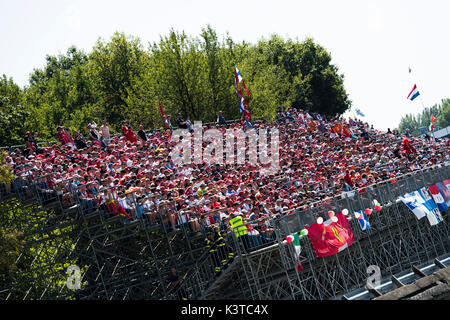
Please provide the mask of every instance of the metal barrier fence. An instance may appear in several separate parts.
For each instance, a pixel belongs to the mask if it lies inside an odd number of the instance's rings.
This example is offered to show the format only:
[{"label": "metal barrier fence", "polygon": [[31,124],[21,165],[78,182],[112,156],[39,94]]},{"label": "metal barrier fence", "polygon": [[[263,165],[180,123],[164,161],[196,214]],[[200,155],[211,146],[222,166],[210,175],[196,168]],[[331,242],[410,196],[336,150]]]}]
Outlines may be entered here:
[{"label": "metal barrier fence", "polygon": [[[450,167],[438,165],[384,181],[380,183],[311,204],[307,210],[294,210],[279,218],[268,217],[247,222],[248,232],[246,237],[236,238],[225,218],[230,214],[228,208],[205,211],[199,204],[176,211],[176,201],[164,201],[152,204],[152,195],[146,195],[137,190],[121,191],[115,187],[104,187],[92,182],[86,185],[80,183],[74,178],[63,180],[57,179],[50,174],[38,177],[26,176],[12,182],[13,190],[21,200],[28,201],[34,197],[43,208],[56,204],[62,213],[57,218],[68,217],[70,212],[78,212],[85,220],[89,216],[98,216],[103,221],[118,219],[124,227],[138,223],[148,230],[159,225],[164,231],[163,235],[169,242],[176,238],[168,234],[182,234],[187,239],[200,238],[205,239],[208,233],[218,230],[223,236],[226,248],[211,253],[205,252],[187,272],[178,290],[167,288],[166,298],[177,298],[186,294],[190,298],[198,298],[216,279],[216,269],[225,260],[229,261],[230,252],[236,257],[247,256],[255,251],[277,243],[283,248],[282,243],[287,235],[300,231],[307,224],[315,223],[319,216],[328,219],[327,213],[331,210],[337,212],[346,207],[350,212],[373,207],[373,200],[377,199],[389,214],[375,214],[371,217],[375,227],[367,231],[361,231],[356,219],[351,218],[350,223],[355,236],[355,245],[342,255],[350,260],[360,259],[351,255],[359,243],[372,242],[374,253],[361,256],[366,265],[370,262],[379,262],[379,256],[384,256],[383,267],[390,271],[394,265],[403,265],[412,261],[420,261],[446,250],[448,246],[448,224],[444,223],[432,228],[424,226],[422,222],[417,222],[411,213],[405,221],[407,234],[402,234],[402,230],[397,230],[403,214],[398,209],[403,204],[396,204],[395,200],[406,193],[425,187],[448,178],[450,174]],[[312,266],[319,263],[324,271],[322,279],[316,275],[310,279],[320,288],[319,283],[325,279],[332,281],[330,267],[324,261],[340,262],[334,258],[321,260],[316,258],[310,243],[303,237],[301,241],[304,252],[301,258],[304,264]],[[311,293],[310,297],[321,298],[332,297],[360,282],[363,277],[362,272],[352,274],[353,284],[347,283],[340,288],[334,287]],[[393,257],[388,258],[387,247],[381,243],[384,251],[377,251],[375,244],[381,232],[386,233],[393,249],[397,250],[389,253]],[[281,258],[288,268],[296,263],[295,255],[292,246],[288,246],[289,253],[283,251]],[[428,239],[412,241],[413,236],[419,234],[418,223],[429,231]],[[176,251],[200,249],[199,242],[195,243],[188,240]],[[169,247],[154,247],[154,257],[165,254],[162,249],[176,250],[169,245]],[[408,255],[401,253],[395,245],[395,239],[401,239]],[[302,297],[307,298],[308,294],[303,288]],[[297,275],[297,281],[308,281]],[[175,256],[175,252],[169,253],[168,259]],[[348,264],[354,269],[357,265],[354,260],[354,264]],[[102,263],[98,262],[98,269],[102,270]],[[113,231],[106,229],[105,235]],[[80,219],[73,215],[71,219]],[[100,236],[91,234],[93,238]]]},{"label": "metal barrier fence", "polygon": [[[367,267],[375,265],[380,268],[383,276],[391,275],[449,252],[450,246],[448,212],[443,222],[431,227],[426,219],[418,220],[403,203],[396,201],[398,197],[410,192],[427,187],[450,177],[450,166],[428,168],[422,171],[388,180],[375,186],[359,190],[348,197],[343,198],[335,197],[322,202],[318,206],[304,210],[299,210],[287,216],[274,220],[274,225],[279,245],[280,255],[285,271],[285,281],[290,289],[288,296],[292,299],[333,299],[365,284],[368,278]],[[294,247],[284,241],[286,236],[303,229],[305,225],[316,223],[318,216],[328,220],[327,212],[331,210],[338,212],[345,208],[350,211],[349,221],[354,237],[354,243],[345,250],[335,255],[318,259],[307,236],[300,237],[301,253],[298,258]],[[370,218],[371,229],[362,230],[357,219],[353,218],[353,212],[367,208],[373,208],[373,199],[379,200],[383,207],[382,211],[373,213]],[[295,266],[300,263],[304,266],[300,272]],[[263,289],[254,294],[261,297]]]},{"label": "metal barrier fence", "polygon": [[450,173],[450,166],[436,166],[422,170],[418,170],[399,177],[392,178],[373,185],[355,190],[320,201],[310,204],[308,209],[304,210],[300,208],[291,214],[285,216],[274,220],[280,228],[282,232],[281,236],[285,238],[288,235],[303,229],[305,225],[314,223],[318,217],[322,217],[324,220],[328,220],[328,211],[333,211],[338,212],[345,208],[352,212],[374,207],[373,200],[376,199],[382,206],[389,203],[409,192],[428,186],[443,180],[443,177],[448,177]]},{"label": "metal barrier fence", "polygon": [[[242,266],[237,272],[245,275],[247,279],[247,289],[242,288],[241,298],[266,299],[271,296],[263,278],[269,276],[261,270],[278,270],[280,279],[271,281],[285,282],[285,287],[290,288],[290,293],[282,298],[301,299],[326,299],[335,298],[353,288],[360,287],[367,279],[366,269],[370,265],[378,265],[387,274],[400,271],[404,268],[437,256],[450,250],[449,221],[443,221],[438,226],[430,227],[426,220],[419,221],[403,204],[396,201],[399,196],[444,180],[450,177],[450,167],[439,165],[402,176],[393,178],[378,184],[356,190],[346,196],[340,195],[310,205],[308,209],[291,210],[286,216],[265,221],[273,230],[273,242],[261,243],[250,238],[250,227],[248,236],[236,238],[233,232],[227,233],[227,240],[236,258],[240,258]],[[328,219],[328,211],[340,212],[344,207],[350,211],[349,222],[354,235],[354,244],[339,254],[324,258],[317,258],[308,237],[301,237],[301,254],[298,258],[294,247],[284,241],[287,236],[303,229],[305,225],[315,224],[318,217],[322,217],[324,221]],[[172,298],[186,297],[192,299],[204,298],[204,293],[210,291],[211,287],[219,286],[214,270],[214,254],[206,254],[186,276]],[[370,218],[372,229],[362,231],[357,219],[353,218],[353,212],[367,208],[374,208],[373,200],[377,199],[383,207],[382,211],[373,213]],[[274,250],[273,243],[279,252],[276,263],[268,262],[266,266],[261,260],[267,251],[267,261],[273,261],[272,257]],[[304,269],[300,272],[294,267],[301,263]],[[278,269],[280,263],[284,269]],[[258,250],[267,247],[266,251]]]}]

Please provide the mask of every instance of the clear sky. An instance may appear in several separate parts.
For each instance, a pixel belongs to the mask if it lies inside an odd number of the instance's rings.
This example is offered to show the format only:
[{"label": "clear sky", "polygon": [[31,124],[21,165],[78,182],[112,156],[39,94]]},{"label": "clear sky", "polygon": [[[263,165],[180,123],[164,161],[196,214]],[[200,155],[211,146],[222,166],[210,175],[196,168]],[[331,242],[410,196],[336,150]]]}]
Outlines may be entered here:
[{"label": "clear sky", "polygon": [[[21,86],[25,86],[32,69],[44,67],[46,54],[64,53],[72,44],[88,53],[99,37],[107,40],[117,31],[139,37],[145,45],[159,40],[159,35],[166,35],[171,28],[195,36],[199,35],[201,28],[209,24],[222,36],[228,31],[235,42],[244,40],[254,43],[259,39],[276,33],[282,36],[300,40],[311,37],[331,53],[333,60],[345,77],[345,86],[354,105],[366,115],[365,119],[379,129],[395,128],[403,114],[420,112],[424,106],[430,106],[450,96],[450,0],[409,1],[397,0],[384,1],[338,0],[295,1],[235,0],[220,1],[186,0],[145,1],[131,0],[0,0],[0,74],[5,74]],[[416,82],[421,96],[412,102],[405,99]],[[407,73],[410,66],[413,73]]]}]

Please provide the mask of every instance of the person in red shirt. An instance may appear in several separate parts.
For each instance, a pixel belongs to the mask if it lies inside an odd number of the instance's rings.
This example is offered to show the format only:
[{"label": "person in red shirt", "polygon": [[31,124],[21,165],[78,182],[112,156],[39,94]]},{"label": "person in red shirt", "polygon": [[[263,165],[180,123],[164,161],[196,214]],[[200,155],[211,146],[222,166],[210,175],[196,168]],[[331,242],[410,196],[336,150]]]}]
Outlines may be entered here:
[{"label": "person in red shirt", "polygon": [[402,143],[404,149],[407,154],[408,155],[412,153],[417,153],[417,152],[413,145],[411,145],[411,141],[407,138],[405,137]]},{"label": "person in red shirt", "polygon": [[354,186],[349,170],[346,170],[345,173],[344,180],[349,186],[353,188]]},{"label": "person in red shirt", "polygon": [[124,135],[129,142],[133,143],[133,144],[137,142],[137,138],[133,131],[127,126],[125,121],[123,121],[122,124],[122,128],[121,128]]}]

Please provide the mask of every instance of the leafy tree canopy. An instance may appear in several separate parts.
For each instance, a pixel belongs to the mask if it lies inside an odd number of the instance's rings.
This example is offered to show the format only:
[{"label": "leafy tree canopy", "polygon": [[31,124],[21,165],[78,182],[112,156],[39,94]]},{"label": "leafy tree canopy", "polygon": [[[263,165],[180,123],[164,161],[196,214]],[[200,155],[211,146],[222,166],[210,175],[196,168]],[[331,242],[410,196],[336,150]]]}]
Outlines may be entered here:
[{"label": "leafy tree canopy", "polygon": [[46,65],[41,69],[36,69],[31,73],[28,85],[22,89],[4,75],[0,80],[0,144],[4,146],[23,143],[23,137],[26,131],[38,132],[41,140],[55,140],[56,127],[62,125],[87,135],[86,125],[92,121],[100,122],[106,120],[114,132],[119,130],[121,120],[126,120],[134,129],[141,123],[147,128],[161,127],[161,119],[158,106],[159,98],[166,114],[190,116],[191,120],[214,121],[219,110],[228,119],[240,117],[239,105],[234,86],[234,68],[238,67],[250,91],[250,109],[253,115],[274,118],[279,108],[289,106],[315,111],[332,116],[342,114],[352,106],[344,87],[344,78],[332,63],[330,53],[309,38],[301,42],[274,35],[267,39],[262,39],[255,44],[236,43],[228,34],[220,38],[209,25],[204,27],[198,37],[192,37],[172,29],[158,41],[145,46],[139,38],[116,32],[108,42],[100,38],[90,52],[86,53],[74,47],[70,47],[65,54],[46,57]]},{"label": "leafy tree canopy", "polygon": [[436,118],[435,124],[436,130],[439,128],[444,128],[450,125],[450,99],[442,99],[441,104],[436,104],[429,108],[425,108],[421,113],[416,115],[408,114],[402,117],[399,124],[398,130],[404,133],[408,129],[413,136],[418,136],[428,131],[428,127],[430,124],[430,120],[433,114]]}]

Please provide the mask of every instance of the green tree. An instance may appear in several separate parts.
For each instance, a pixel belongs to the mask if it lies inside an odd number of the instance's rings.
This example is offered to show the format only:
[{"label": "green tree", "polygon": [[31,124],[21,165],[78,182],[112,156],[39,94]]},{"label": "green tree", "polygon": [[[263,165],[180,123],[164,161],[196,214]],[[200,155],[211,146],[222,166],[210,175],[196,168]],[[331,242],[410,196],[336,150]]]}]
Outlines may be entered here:
[{"label": "green tree", "polygon": [[38,131],[41,137],[47,139],[54,139],[57,126],[62,125],[66,126],[73,130],[83,130],[95,113],[93,107],[97,99],[93,95],[92,83],[88,76],[87,70],[88,56],[74,47],[70,47],[67,51],[66,55],[50,56],[46,57],[46,66],[42,69],[35,69],[30,77],[30,85],[26,90],[25,103],[30,111],[31,115],[27,120],[26,125],[29,131]]},{"label": "green tree", "polygon": [[46,65],[40,69],[34,69],[30,76],[29,85],[22,89],[4,76],[0,82],[0,144],[5,145],[22,143],[25,131],[38,131],[41,140],[55,140],[56,127],[62,125],[87,134],[87,122],[107,120],[113,132],[119,130],[123,119],[135,128],[142,123],[147,129],[162,126],[158,103],[158,96],[167,114],[189,116],[192,120],[215,121],[220,109],[228,120],[240,118],[239,103],[234,86],[234,68],[238,67],[250,91],[250,111],[256,116],[274,117],[278,108],[291,106],[332,116],[342,114],[352,105],[344,87],[344,77],[332,63],[330,53],[310,38],[300,42],[275,35],[252,44],[245,42],[237,43],[227,34],[220,40],[213,28],[207,25],[196,38],[173,30],[145,49],[138,38],[117,32],[107,41],[100,39],[88,54],[71,46],[64,55],[46,56]]},{"label": "green tree", "polygon": [[136,94],[136,89],[131,83],[141,80],[145,72],[144,69],[147,54],[143,49],[139,39],[134,37],[127,37],[125,34],[116,32],[110,42],[106,43],[100,40],[98,40],[90,55],[89,74],[93,84],[94,92],[98,99],[97,109],[99,117],[102,117],[118,129],[120,126],[120,121],[125,119],[129,114],[136,111],[136,106],[127,104],[129,94]]},{"label": "green tree", "polygon": [[7,184],[11,182],[13,180],[14,176],[12,171],[10,167],[6,164],[5,157],[7,155],[5,151],[0,151],[0,184]]},{"label": "green tree", "polygon": [[11,78],[9,80],[4,74],[0,79],[0,145],[4,146],[23,143],[23,137],[26,131],[23,125],[26,120],[29,116],[29,113],[22,104],[23,98],[23,91],[15,84]]},{"label": "green tree", "polygon": [[[438,119],[435,123],[439,127],[446,127],[446,124],[450,126],[450,119],[446,117],[445,109],[450,109],[450,99],[442,100],[442,104],[436,104],[431,107],[425,109],[420,113],[416,115],[408,114],[402,117],[399,124],[398,130],[401,132],[406,132],[408,129],[413,136],[417,136],[422,135],[424,131],[428,133],[428,128],[430,124],[432,115],[433,115]],[[449,122],[446,122],[447,118]]]},{"label": "green tree", "polygon": [[154,43],[151,48],[152,59],[155,81],[155,91],[158,92],[162,103],[166,106],[168,114],[173,113],[181,113],[184,115],[190,115],[193,120],[204,120],[202,116],[206,111],[206,107],[210,108],[205,101],[207,98],[207,84],[208,80],[206,71],[206,60],[203,53],[200,50],[200,45],[199,40],[194,38],[190,39],[185,33],[178,33],[171,29],[169,36],[161,37],[159,44]]},{"label": "green tree", "polygon": [[[258,42],[253,53],[261,55],[256,61],[266,61],[270,65],[276,65],[282,67],[286,72],[288,76],[288,86],[290,90],[290,100],[293,107],[300,108],[317,112],[328,115],[332,115],[343,114],[347,109],[351,107],[351,103],[345,90],[343,83],[344,79],[343,75],[338,74],[338,69],[335,65],[331,64],[331,55],[321,46],[315,43],[311,37],[300,43],[292,41],[291,39],[285,40],[275,34],[269,40],[262,40]],[[255,62],[252,67],[257,65]]]},{"label": "green tree", "polygon": [[444,128],[450,126],[450,99],[443,99],[442,101],[440,113],[441,114],[437,115],[437,120],[436,122],[439,127]]}]

